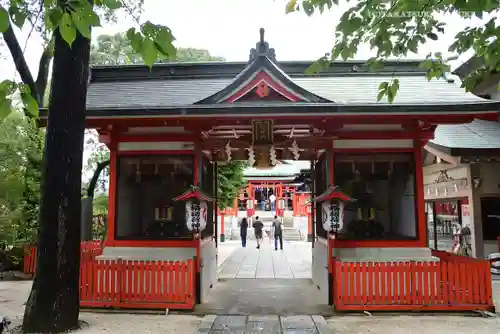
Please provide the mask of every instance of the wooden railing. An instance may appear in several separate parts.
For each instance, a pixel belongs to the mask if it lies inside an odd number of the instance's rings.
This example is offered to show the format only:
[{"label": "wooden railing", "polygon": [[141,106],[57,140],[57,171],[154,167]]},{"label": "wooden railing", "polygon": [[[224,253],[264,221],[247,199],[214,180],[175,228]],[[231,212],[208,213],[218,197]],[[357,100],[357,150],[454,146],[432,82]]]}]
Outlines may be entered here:
[{"label": "wooden railing", "polygon": [[80,306],[85,307],[105,307],[159,309],[193,309],[195,304],[195,277],[194,260],[190,259],[186,261],[158,261],[154,262],[144,261],[125,261],[121,260],[101,261],[89,261],[81,264],[80,285]]},{"label": "wooden railing", "polygon": [[[100,241],[85,241],[81,243],[81,252],[80,250],[81,258],[81,262],[93,260],[98,256],[102,254],[101,243]],[[37,247],[34,245],[26,245],[25,250],[23,262],[23,272],[26,274],[34,274],[36,269],[36,265]]]},{"label": "wooden railing", "polygon": [[494,306],[492,298],[492,285],[489,264],[488,260],[464,259],[455,259],[447,254],[438,262],[378,262],[374,263],[344,262],[334,260],[334,285],[333,289],[335,309],[342,311],[353,311],[376,310],[382,311],[425,310],[431,311],[458,310],[493,310]]}]

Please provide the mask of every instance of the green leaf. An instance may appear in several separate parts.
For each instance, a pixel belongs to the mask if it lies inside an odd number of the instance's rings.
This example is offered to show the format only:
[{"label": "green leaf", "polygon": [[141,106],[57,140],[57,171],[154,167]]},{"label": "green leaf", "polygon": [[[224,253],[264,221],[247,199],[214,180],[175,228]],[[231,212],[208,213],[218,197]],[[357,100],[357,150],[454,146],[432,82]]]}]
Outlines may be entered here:
[{"label": "green leaf", "polygon": [[25,11],[20,10],[20,9],[16,4],[12,4],[9,8],[9,13],[11,18],[14,23],[18,28],[22,28],[25,22],[27,15]]},{"label": "green leaf", "polygon": [[145,38],[142,42],[140,50],[140,54],[142,55],[144,62],[149,68],[151,68],[155,61],[157,57],[157,51],[154,42],[149,38]]},{"label": "green leaf", "polygon": [[438,40],[438,36],[434,33],[427,33],[427,37],[430,39],[435,41]]},{"label": "green leaf", "polygon": [[387,90],[389,86],[389,83],[387,82],[381,82],[379,86],[379,90]]},{"label": "green leaf", "polygon": [[37,101],[33,98],[31,94],[27,93],[22,93],[21,95],[21,99],[27,110],[29,114],[33,116],[34,117],[38,117],[38,105]]},{"label": "green leaf", "polygon": [[4,99],[0,101],[0,121],[3,121],[11,112],[12,111],[11,106],[11,100],[7,98],[4,98]]},{"label": "green leaf", "polygon": [[90,38],[90,27],[89,25],[78,12],[73,11],[72,13],[71,11],[71,17],[73,22],[80,34],[86,38]]},{"label": "green leaf", "polygon": [[416,38],[411,38],[408,42],[408,48],[411,52],[416,53],[418,53],[418,39]]},{"label": "green leaf", "polygon": [[285,13],[288,14],[295,11],[296,6],[297,2],[297,0],[290,0],[287,4],[286,6]]},{"label": "green leaf", "polygon": [[388,90],[387,93],[387,99],[389,103],[392,103],[395,97],[395,93],[394,95],[391,90]]},{"label": "green leaf", "polygon": [[391,94],[393,97],[394,98],[399,90],[399,79],[394,79],[391,85],[390,84],[389,90]]},{"label": "green leaf", "polygon": [[2,7],[0,7],[0,33],[6,32],[9,27],[10,22],[9,21],[9,15],[7,11]]},{"label": "green leaf", "polygon": [[379,92],[377,96],[377,102],[381,101],[382,98],[386,95],[387,91],[386,90],[383,90],[379,91]]},{"label": "green leaf", "polygon": [[76,29],[74,25],[70,15],[67,12],[63,14],[59,23],[59,31],[61,35],[62,38],[67,42],[70,47],[76,38]]},{"label": "green leaf", "polygon": [[117,0],[103,0],[103,5],[107,7],[112,10],[115,10],[121,8],[122,6],[121,2]]}]

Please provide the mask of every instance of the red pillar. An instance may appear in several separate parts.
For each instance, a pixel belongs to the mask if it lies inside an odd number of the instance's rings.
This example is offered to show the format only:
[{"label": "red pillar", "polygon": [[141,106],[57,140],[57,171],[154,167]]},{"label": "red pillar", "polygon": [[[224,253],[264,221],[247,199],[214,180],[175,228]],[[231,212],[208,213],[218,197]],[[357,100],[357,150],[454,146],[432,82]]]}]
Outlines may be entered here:
[{"label": "red pillar", "polygon": [[225,220],[225,215],[223,211],[221,214],[221,218],[220,223],[221,221],[221,226],[220,243],[225,242]]},{"label": "red pillar", "polygon": [[418,224],[418,233],[419,243],[421,247],[427,247],[427,238],[425,210],[424,195],[423,167],[422,164],[422,150],[424,143],[420,140],[414,140],[414,159],[416,166],[416,173],[415,178],[416,184],[415,188],[416,192],[415,197],[417,214]]},{"label": "red pillar", "polygon": [[116,202],[117,180],[117,154],[116,147],[110,147],[109,184],[108,207],[108,225],[107,234],[105,242],[105,246],[113,246],[114,242],[116,218]]}]

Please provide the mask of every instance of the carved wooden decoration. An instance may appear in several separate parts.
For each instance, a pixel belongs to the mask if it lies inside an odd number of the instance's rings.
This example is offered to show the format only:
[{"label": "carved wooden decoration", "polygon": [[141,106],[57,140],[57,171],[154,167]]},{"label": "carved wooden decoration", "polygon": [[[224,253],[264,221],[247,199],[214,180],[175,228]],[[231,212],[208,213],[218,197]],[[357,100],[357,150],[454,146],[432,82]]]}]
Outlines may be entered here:
[{"label": "carved wooden decoration", "polygon": [[273,135],[273,120],[252,120],[252,143],[254,146],[267,145],[272,145],[274,140]]},{"label": "carved wooden decoration", "polygon": [[256,91],[259,97],[264,98],[268,96],[269,96],[270,90],[270,89],[267,83],[263,81],[261,81],[258,85]]}]

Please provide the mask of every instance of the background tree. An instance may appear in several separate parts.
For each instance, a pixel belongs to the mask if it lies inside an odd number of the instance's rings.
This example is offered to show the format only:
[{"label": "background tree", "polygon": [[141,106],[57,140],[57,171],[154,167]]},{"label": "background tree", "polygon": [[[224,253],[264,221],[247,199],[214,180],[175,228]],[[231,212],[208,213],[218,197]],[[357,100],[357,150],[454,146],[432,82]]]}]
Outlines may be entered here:
[{"label": "background tree", "polygon": [[5,242],[15,247],[20,247],[25,244],[34,242],[39,209],[40,164],[42,154],[41,145],[44,133],[20,112],[14,112],[5,119],[0,125],[0,242]]},{"label": "background tree", "polygon": [[241,188],[245,187],[245,183],[243,175],[244,169],[248,166],[246,162],[242,161],[232,161],[224,165],[219,164],[217,168],[218,174],[217,186],[218,198],[218,205],[221,210],[233,206],[234,200],[238,194]]},{"label": "background tree", "polygon": [[[136,64],[145,64],[141,55],[133,50],[130,39],[128,39],[125,32],[121,32],[113,35],[102,34],[97,37],[96,43],[92,45],[91,56],[91,65],[113,65]],[[174,57],[161,57],[155,63],[165,63],[174,61],[179,62],[195,62],[218,61],[225,61],[223,57],[212,56],[208,50],[192,48],[178,48]]]},{"label": "background tree", "polygon": [[[500,5],[500,0],[476,1],[393,0],[385,1],[360,0],[351,3],[350,8],[345,11],[336,27],[334,45],[331,52],[322,57],[310,68],[311,72],[320,71],[332,61],[340,59],[345,60],[355,57],[360,45],[369,45],[376,55],[367,62],[374,72],[384,67],[383,62],[389,58],[397,58],[406,57],[409,52],[417,53],[420,46],[430,41],[439,40],[445,33],[449,26],[445,19],[451,15],[456,15],[465,20],[473,16],[483,20],[483,24],[473,27],[469,26],[454,36],[454,42],[449,46],[448,51],[460,54],[473,50],[477,56],[484,58],[484,63],[464,79],[462,87],[469,91],[479,82],[488,78],[500,68],[500,44],[497,40],[500,36],[500,28],[496,21],[496,14]],[[339,0],[289,0],[286,7],[286,12],[303,11],[310,16],[317,11],[334,10],[339,4]],[[426,70],[428,79],[439,78],[449,73],[450,67],[441,53],[427,54],[427,58],[419,65]],[[385,97],[391,103],[399,90],[399,80],[395,78],[386,82],[380,82],[378,101]]]}]

